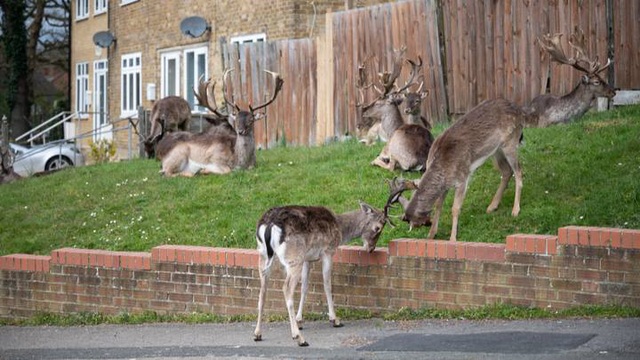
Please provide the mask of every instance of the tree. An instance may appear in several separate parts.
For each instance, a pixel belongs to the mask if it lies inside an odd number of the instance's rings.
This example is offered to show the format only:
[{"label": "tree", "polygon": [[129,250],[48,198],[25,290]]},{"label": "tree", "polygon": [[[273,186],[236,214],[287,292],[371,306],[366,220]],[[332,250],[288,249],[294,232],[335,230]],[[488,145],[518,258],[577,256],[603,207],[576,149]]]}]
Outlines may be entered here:
[{"label": "tree", "polygon": [[70,0],[0,0],[0,9],[2,13],[2,33],[0,41],[3,51],[6,66],[3,70],[8,75],[3,77],[5,86],[4,105],[10,114],[9,118],[12,137],[14,138],[28,131],[32,125],[31,119],[31,106],[34,100],[33,90],[33,75],[40,64],[52,64],[60,67],[68,73],[69,67],[69,28]]}]

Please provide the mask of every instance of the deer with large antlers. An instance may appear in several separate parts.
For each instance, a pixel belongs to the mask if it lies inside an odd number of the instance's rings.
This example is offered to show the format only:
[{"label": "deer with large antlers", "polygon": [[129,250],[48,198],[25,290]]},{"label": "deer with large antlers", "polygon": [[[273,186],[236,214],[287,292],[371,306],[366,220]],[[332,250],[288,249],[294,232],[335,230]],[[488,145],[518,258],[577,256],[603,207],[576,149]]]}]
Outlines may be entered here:
[{"label": "deer with large antlers", "polygon": [[[262,325],[263,310],[266,299],[267,282],[274,258],[278,258],[287,272],[283,287],[283,291],[290,323],[292,337],[299,346],[309,346],[300,332],[302,321],[302,310],[308,286],[310,262],[322,261],[323,284],[327,302],[330,322],[333,327],[343,326],[335,313],[331,289],[331,273],[333,256],[338,246],[358,237],[362,238],[366,252],[373,252],[378,239],[388,221],[388,208],[396,199],[399,193],[392,193],[382,211],[362,202],[358,210],[337,215],[325,207],[301,206],[292,206],[276,207],[266,211],[258,222],[256,234],[257,246],[260,256],[259,269],[261,286],[258,303],[258,316],[254,336],[255,341],[262,340]],[[294,313],[294,293],[299,281],[302,282],[300,301],[297,314]]]},{"label": "deer with large antlers", "polygon": [[[362,101],[357,104],[362,107],[363,117],[372,118],[380,118],[380,129],[390,135],[387,143],[377,158],[373,160],[371,164],[393,171],[397,165],[404,170],[423,170],[433,138],[430,129],[426,127],[420,111],[421,102],[429,92],[422,92],[423,82],[415,93],[408,90],[414,83],[422,63],[422,59],[418,56],[418,63],[407,59],[406,61],[411,67],[410,76],[402,87],[398,87],[396,83],[403,60],[404,48],[396,52],[393,71],[379,75],[381,85],[381,89],[372,84],[364,86],[364,65],[359,66],[360,78],[357,85],[361,89],[372,86],[378,90],[379,96],[368,105],[362,105]],[[399,106],[402,101],[406,103],[404,112],[408,117],[409,123],[404,122]]]},{"label": "deer with large antlers", "polygon": [[484,101],[459,119],[439,136],[433,144],[428,156],[425,172],[417,184],[405,181],[396,181],[392,183],[392,191],[416,189],[410,200],[400,196],[398,199],[404,210],[403,220],[409,223],[411,228],[432,224],[427,238],[433,239],[437,232],[439,217],[445,197],[451,188],[455,188],[455,195],[452,208],[452,224],[450,240],[457,241],[457,228],[459,215],[469,182],[474,171],[490,157],[494,156],[498,168],[501,173],[501,182],[487,210],[489,214],[497,209],[511,177],[515,174],[515,195],[512,216],[518,216],[520,209],[520,201],[522,185],[522,172],[516,155],[524,125],[528,117],[521,108],[503,99]]},{"label": "deer with large antlers", "polygon": [[547,34],[537,39],[542,50],[550,55],[551,60],[568,65],[584,73],[576,87],[568,94],[560,97],[549,94],[544,94],[534,98],[526,110],[531,114],[528,126],[543,127],[561,123],[566,123],[581,117],[589,110],[597,97],[606,97],[610,99],[615,96],[615,91],[599,74],[606,70],[612,63],[610,58],[604,66],[600,64],[597,57],[591,59],[585,55],[585,37],[581,30],[576,28],[569,41],[570,46],[575,50],[575,57],[569,58],[565,53],[561,44],[561,38],[563,34],[559,33],[552,35]]},{"label": "deer with large antlers", "polygon": [[228,173],[235,169],[248,169],[254,167],[256,162],[255,153],[254,122],[262,118],[262,114],[256,111],[267,107],[274,101],[282,88],[284,80],[276,73],[265,71],[273,76],[274,90],[270,100],[255,107],[250,104],[246,107],[242,107],[226,96],[226,83],[228,76],[232,69],[227,69],[223,77],[223,92],[226,103],[232,108],[229,115],[222,114],[217,108],[214,96],[215,82],[200,80],[198,93],[196,95],[200,105],[208,108],[217,117],[224,118],[228,116],[231,126],[213,126],[203,133],[195,134],[175,133],[171,136],[165,136],[158,145],[158,157],[162,162],[162,173],[167,176],[192,176],[199,172],[205,174],[209,173],[222,174]]}]

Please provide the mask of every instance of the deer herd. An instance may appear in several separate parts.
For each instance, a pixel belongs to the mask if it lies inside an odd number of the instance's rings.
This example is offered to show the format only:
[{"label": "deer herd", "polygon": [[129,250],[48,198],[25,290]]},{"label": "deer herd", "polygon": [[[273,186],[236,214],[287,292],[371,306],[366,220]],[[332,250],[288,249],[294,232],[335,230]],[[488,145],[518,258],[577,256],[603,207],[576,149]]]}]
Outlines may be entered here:
[{"label": "deer herd", "polygon": [[[616,93],[599,74],[609,67],[611,60],[604,65],[586,56],[584,36],[579,30],[570,36],[569,43],[576,55],[568,58],[560,43],[562,34],[546,35],[536,39],[541,48],[554,61],[571,66],[584,74],[574,89],[564,96],[544,94],[533,99],[529,105],[521,107],[505,99],[486,100],[458,119],[434,140],[431,130],[431,122],[420,114],[421,103],[428,94],[419,74],[422,62],[419,56],[416,62],[405,57],[406,48],[395,51],[391,71],[379,73],[376,79],[369,81],[364,63],[359,65],[356,87],[358,91],[357,107],[360,117],[358,128],[364,143],[369,145],[379,140],[385,142],[383,149],[370,164],[387,170],[418,171],[422,173],[421,178],[414,181],[395,178],[389,182],[390,192],[383,211],[361,202],[358,210],[337,215],[325,207],[301,206],[285,206],[268,209],[257,223],[256,238],[260,258],[259,269],[261,287],[259,295],[257,323],[253,340],[262,340],[262,318],[268,277],[274,258],[278,258],[286,272],[283,289],[293,339],[301,346],[308,346],[301,333],[303,303],[307,291],[310,262],[321,261],[330,322],[335,327],[342,326],[335,314],[331,291],[332,258],[338,246],[354,238],[362,238],[365,251],[372,252],[389,218],[389,207],[399,202],[403,211],[402,219],[411,227],[431,226],[427,238],[432,239],[436,236],[442,206],[449,189],[455,189],[452,210],[452,223],[450,241],[456,241],[458,220],[471,176],[488,158],[493,157],[502,178],[486,212],[497,210],[511,177],[515,177],[515,197],[511,213],[514,217],[519,215],[523,178],[517,155],[525,127],[542,127],[569,122],[584,115],[597,97],[612,98]],[[269,100],[257,106],[243,105],[227,96],[228,69],[223,73],[222,94],[230,111],[219,111],[215,99],[215,81],[201,79],[195,94],[199,104],[211,111],[210,126],[206,131],[196,134],[186,131],[189,117],[189,107],[185,100],[175,97],[162,98],[153,106],[151,134],[144,140],[146,151],[161,161],[161,173],[167,176],[192,176],[198,173],[226,174],[236,169],[249,169],[256,165],[253,125],[265,116],[260,111],[270,105],[281,91],[284,81],[278,74],[270,72],[273,89]],[[401,87],[396,84],[405,63],[410,66],[408,79]],[[294,292],[299,281],[302,285],[299,305],[296,314],[293,301]],[[364,99],[366,89],[374,89],[377,96],[366,104]],[[412,192],[412,196],[404,197],[404,192]]]}]

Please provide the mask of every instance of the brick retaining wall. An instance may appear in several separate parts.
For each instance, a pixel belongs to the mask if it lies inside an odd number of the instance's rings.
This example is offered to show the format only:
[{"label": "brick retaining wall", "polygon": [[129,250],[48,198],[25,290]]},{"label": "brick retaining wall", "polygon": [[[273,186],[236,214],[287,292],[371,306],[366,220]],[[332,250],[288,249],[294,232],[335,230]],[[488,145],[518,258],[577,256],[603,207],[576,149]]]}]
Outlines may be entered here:
[{"label": "brick retaining wall", "polygon": [[[334,300],[338,307],[368,309],[374,311],[392,311],[404,307],[467,308],[502,302],[531,307],[558,309],[585,304],[615,304],[640,307],[640,230],[568,226],[560,228],[557,235],[511,235],[506,238],[506,244],[496,244],[408,239],[398,239],[369,255],[356,246],[343,246],[336,252],[332,277]],[[68,313],[85,311],[112,314],[147,311],[167,313],[211,312],[223,315],[255,313],[259,289],[258,254],[255,250],[166,245],[153,248],[151,252],[118,252],[65,248],[53,251],[50,256],[14,254],[0,257],[0,318],[29,317],[39,312]],[[313,264],[306,311],[327,312],[319,264]],[[266,304],[267,311],[285,313],[282,289],[284,271],[277,265],[272,273]]]}]

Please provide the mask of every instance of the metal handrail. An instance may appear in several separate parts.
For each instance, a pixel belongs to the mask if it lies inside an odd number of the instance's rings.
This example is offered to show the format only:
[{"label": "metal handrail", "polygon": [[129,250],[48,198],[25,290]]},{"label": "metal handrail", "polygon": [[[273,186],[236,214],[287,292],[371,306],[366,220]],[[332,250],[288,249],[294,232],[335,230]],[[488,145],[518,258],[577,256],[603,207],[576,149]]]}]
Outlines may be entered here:
[{"label": "metal handrail", "polygon": [[[65,117],[61,120],[50,126],[44,130],[43,130],[37,134],[30,137],[27,141],[28,142],[33,146],[32,142],[39,137],[48,132],[52,129],[67,121],[72,118],[77,117],[78,112],[75,112]],[[47,121],[49,123],[51,119]],[[18,141],[18,139],[15,140]]]},{"label": "metal handrail", "polygon": [[[61,112],[30,130],[24,133],[16,138],[15,141],[18,142],[22,139],[30,135],[35,132],[39,129],[45,126],[54,121],[60,117],[65,115],[66,114],[70,114],[70,112],[66,111],[62,111],[64,112]],[[34,137],[33,137],[28,141],[31,142]],[[77,111],[76,113],[73,114],[77,114]]]}]

